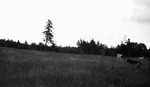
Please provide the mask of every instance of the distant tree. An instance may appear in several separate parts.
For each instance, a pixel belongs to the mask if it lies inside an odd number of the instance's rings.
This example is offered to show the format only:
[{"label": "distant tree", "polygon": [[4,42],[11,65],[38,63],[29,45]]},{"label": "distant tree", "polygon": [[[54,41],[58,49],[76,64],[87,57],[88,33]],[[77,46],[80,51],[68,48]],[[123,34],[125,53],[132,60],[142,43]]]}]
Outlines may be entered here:
[{"label": "distant tree", "polygon": [[135,48],[136,48],[135,52],[136,50],[138,54],[138,56],[145,56],[143,57],[147,56],[147,52],[148,52],[146,45],[142,43],[138,43],[140,44],[137,44]]},{"label": "distant tree", "polygon": [[121,45],[118,45],[117,48],[117,53],[120,53],[125,55],[123,56],[132,57],[136,57],[143,56],[145,56],[143,57],[148,56],[148,51],[146,45],[142,43],[132,42],[131,42],[129,38],[125,43],[121,43]]},{"label": "distant tree", "polygon": [[87,48],[88,50],[87,43],[87,42],[81,39],[79,41],[78,39],[77,45],[79,49],[80,49],[83,54],[87,54],[88,53],[87,50],[88,52]]},{"label": "distant tree", "polygon": [[92,54],[101,55],[105,55],[106,53],[107,46],[106,45],[101,43],[101,44],[98,42],[96,43],[93,38],[90,42],[89,42],[82,40],[78,40],[77,45],[80,51],[81,52],[85,54]]},{"label": "distant tree", "polygon": [[106,49],[106,55],[111,56],[116,56],[117,52],[116,48],[112,46],[112,47]]},{"label": "distant tree", "polygon": [[90,47],[89,52],[90,50],[90,54],[97,54],[97,46],[95,41],[93,40],[95,39],[92,39],[89,44]]},{"label": "distant tree", "polygon": [[44,45],[41,41],[38,46],[39,48],[37,49],[41,51],[44,50]]},{"label": "distant tree", "polygon": [[107,45],[97,42],[97,46],[98,54],[103,55],[103,56],[106,55],[106,50],[108,49]]},{"label": "distant tree", "polygon": [[29,46],[27,41],[25,41],[24,44],[23,48],[26,49],[28,49]]},{"label": "distant tree", "polygon": [[6,43],[5,39],[0,39],[0,45],[1,47],[5,47],[5,43],[6,45],[5,41]]},{"label": "distant tree", "polygon": [[54,29],[53,26],[52,22],[50,21],[52,20],[48,20],[48,21],[45,27],[45,31],[43,32],[42,32],[45,36],[45,38],[43,39],[45,42],[45,49],[46,51],[47,44],[50,43],[53,45],[54,45],[53,36],[52,28],[53,29]]},{"label": "distant tree", "polygon": [[17,48],[21,48],[21,44],[19,40],[17,42]]},{"label": "distant tree", "polygon": [[150,60],[150,47],[147,51],[147,56]]},{"label": "distant tree", "polygon": [[30,48],[30,49],[35,50],[36,50],[36,43],[31,43]]}]

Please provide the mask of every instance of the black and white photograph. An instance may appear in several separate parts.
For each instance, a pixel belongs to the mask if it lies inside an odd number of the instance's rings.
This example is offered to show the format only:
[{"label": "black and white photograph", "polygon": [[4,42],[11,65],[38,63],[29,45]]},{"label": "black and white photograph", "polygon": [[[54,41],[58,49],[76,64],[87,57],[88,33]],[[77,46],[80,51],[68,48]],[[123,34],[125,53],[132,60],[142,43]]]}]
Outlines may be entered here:
[{"label": "black and white photograph", "polygon": [[150,87],[150,0],[0,0],[0,87]]}]

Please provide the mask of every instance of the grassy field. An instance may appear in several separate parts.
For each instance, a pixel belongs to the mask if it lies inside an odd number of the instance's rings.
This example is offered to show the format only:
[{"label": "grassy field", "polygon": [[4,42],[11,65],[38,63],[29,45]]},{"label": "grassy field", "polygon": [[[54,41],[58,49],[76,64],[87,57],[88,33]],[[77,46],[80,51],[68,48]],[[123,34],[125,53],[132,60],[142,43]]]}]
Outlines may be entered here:
[{"label": "grassy field", "polygon": [[[117,58],[113,57],[98,56],[92,55],[85,55],[65,54],[61,53],[45,52],[29,50],[23,50],[19,49],[7,48],[0,47],[0,87],[150,87],[150,62],[149,62],[145,60],[140,60],[144,65],[140,68],[142,69],[137,69],[136,66],[125,63],[126,59],[122,60],[117,60]],[[137,60],[139,59],[134,59]]]}]

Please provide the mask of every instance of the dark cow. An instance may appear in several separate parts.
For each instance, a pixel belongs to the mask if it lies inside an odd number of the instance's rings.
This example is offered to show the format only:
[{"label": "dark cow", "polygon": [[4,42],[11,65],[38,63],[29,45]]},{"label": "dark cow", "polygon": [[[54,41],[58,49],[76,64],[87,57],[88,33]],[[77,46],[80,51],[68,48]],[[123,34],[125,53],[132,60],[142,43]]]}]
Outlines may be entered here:
[{"label": "dark cow", "polygon": [[140,68],[141,65],[144,65],[139,61],[137,61],[129,59],[125,62],[127,62],[132,65],[136,65],[138,69],[139,68]]}]

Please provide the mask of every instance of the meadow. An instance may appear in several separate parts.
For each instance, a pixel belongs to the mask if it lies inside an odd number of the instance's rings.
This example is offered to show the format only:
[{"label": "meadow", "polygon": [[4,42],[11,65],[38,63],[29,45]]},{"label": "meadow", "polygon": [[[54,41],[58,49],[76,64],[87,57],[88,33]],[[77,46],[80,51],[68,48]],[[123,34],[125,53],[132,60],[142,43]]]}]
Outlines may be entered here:
[{"label": "meadow", "polygon": [[[96,55],[88,55],[60,53],[48,52],[41,51],[27,50],[18,49],[10,48],[0,47],[0,87],[150,87],[150,63],[146,60],[140,60],[144,65],[140,68],[142,69],[137,69],[135,65],[129,65],[126,61],[126,59],[119,60],[115,57],[104,56]],[[135,60],[139,60],[137,59],[135,58]]]}]

